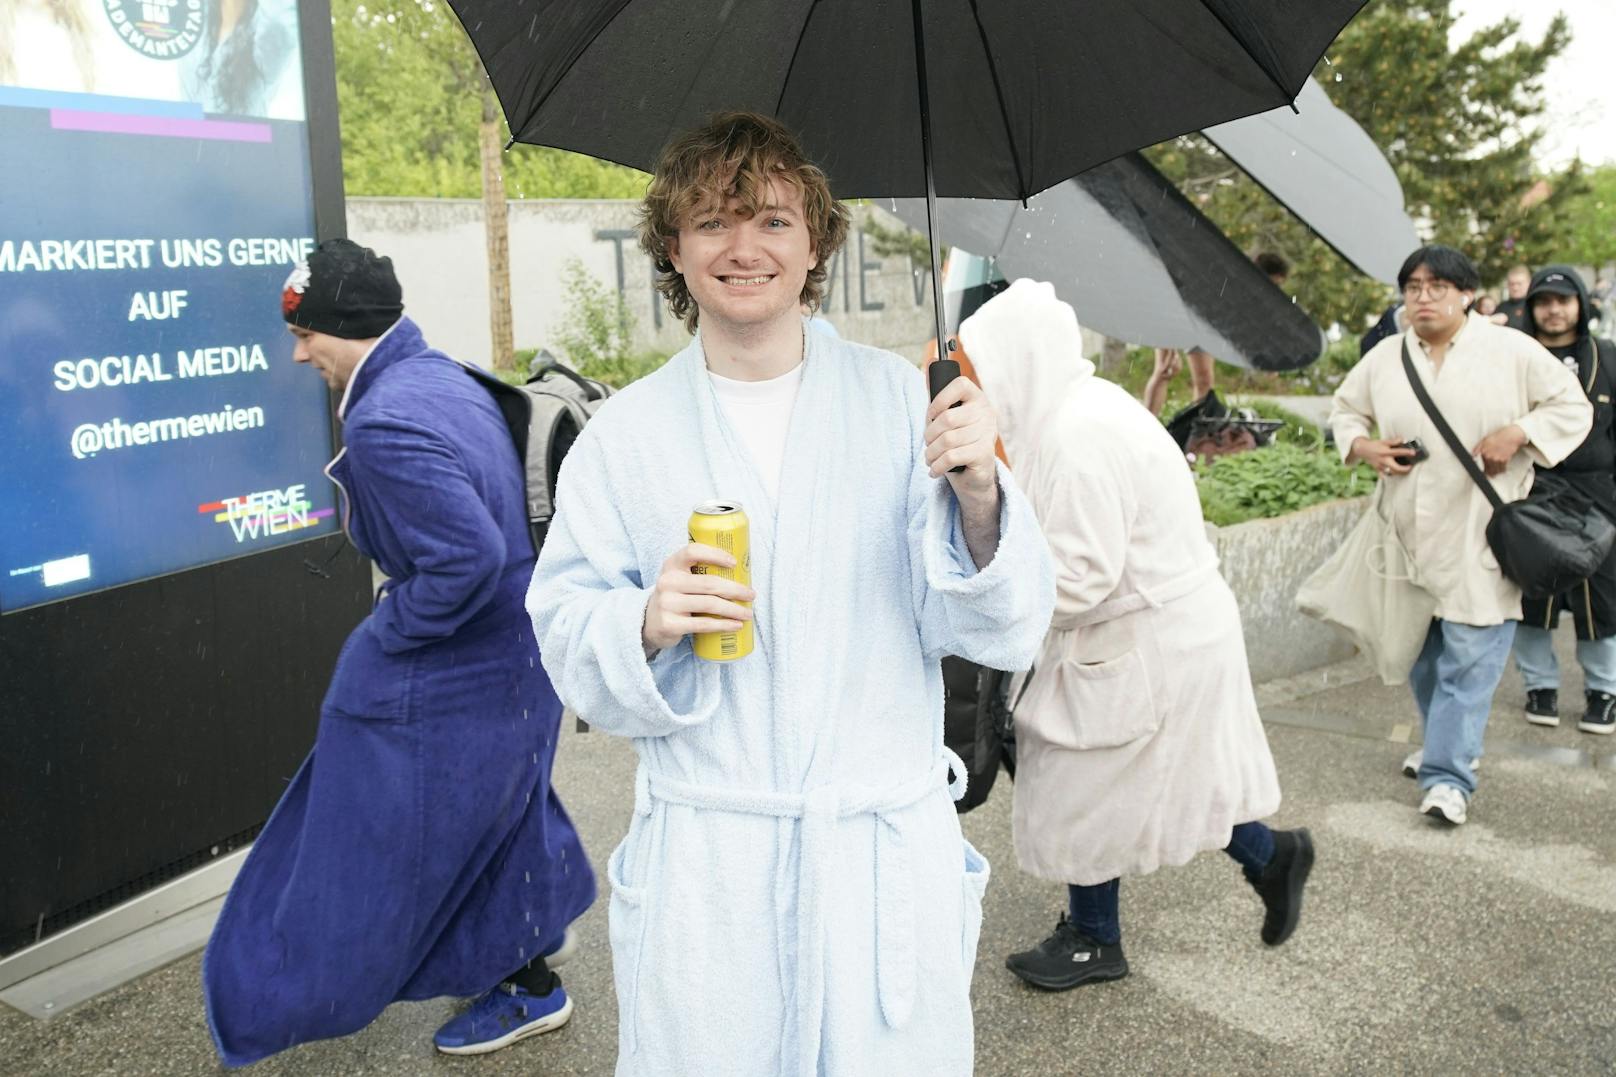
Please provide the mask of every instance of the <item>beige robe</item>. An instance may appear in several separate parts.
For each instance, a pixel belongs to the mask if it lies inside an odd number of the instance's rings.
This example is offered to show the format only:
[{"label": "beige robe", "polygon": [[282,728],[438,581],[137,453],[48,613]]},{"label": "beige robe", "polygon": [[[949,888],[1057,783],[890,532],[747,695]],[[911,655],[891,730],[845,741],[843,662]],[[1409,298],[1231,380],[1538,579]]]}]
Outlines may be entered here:
[{"label": "beige robe", "polygon": [[1012,469],[1040,520],[1056,562],[1056,611],[1029,685],[1015,712],[1018,758],[1013,811],[1014,842],[1021,869],[1045,879],[1088,885],[1186,862],[1197,853],[1227,845],[1233,825],[1270,815],[1280,803],[1278,780],[1253,697],[1236,601],[1221,576],[1205,530],[1192,474],[1176,444],[1152,415],[1122,389],[1097,377],[1082,355],[1076,318],[1047,285],[1022,280],[965,322],[960,336],[997,411]]},{"label": "beige robe", "polygon": [[1484,536],[1493,509],[1423,410],[1408,382],[1400,359],[1405,338],[1430,395],[1462,443],[1471,450],[1488,435],[1513,423],[1523,428],[1530,442],[1491,483],[1505,502],[1524,498],[1531,488],[1534,463],[1552,467],[1580,445],[1591,427],[1593,410],[1574,374],[1531,336],[1472,314],[1450,345],[1439,372],[1435,372],[1414,331],[1382,340],[1360,361],[1337,390],[1330,422],[1338,449],[1344,459],[1357,437],[1380,437],[1422,440],[1431,457],[1404,476],[1382,477],[1388,511],[1426,586],[1437,599],[1437,617],[1474,626],[1496,625],[1521,617],[1520,588],[1503,576]]}]

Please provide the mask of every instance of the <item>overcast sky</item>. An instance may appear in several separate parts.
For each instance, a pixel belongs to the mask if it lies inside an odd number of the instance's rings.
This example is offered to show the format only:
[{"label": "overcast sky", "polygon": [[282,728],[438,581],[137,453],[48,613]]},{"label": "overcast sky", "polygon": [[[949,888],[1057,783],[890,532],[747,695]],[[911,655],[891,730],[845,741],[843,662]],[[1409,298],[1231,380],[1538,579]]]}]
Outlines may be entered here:
[{"label": "overcast sky", "polygon": [[1453,9],[1458,18],[1455,33],[1460,38],[1512,14],[1521,19],[1523,35],[1532,40],[1539,39],[1556,12],[1564,12],[1570,20],[1573,37],[1568,49],[1550,64],[1544,82],[1550,115],[1545,118],[1545,137],[1539,146],[1543,163],[1558,167],[1577,155],[1590,164],[1616,163],[1616,0],[1463,0],[1454,0]]}]

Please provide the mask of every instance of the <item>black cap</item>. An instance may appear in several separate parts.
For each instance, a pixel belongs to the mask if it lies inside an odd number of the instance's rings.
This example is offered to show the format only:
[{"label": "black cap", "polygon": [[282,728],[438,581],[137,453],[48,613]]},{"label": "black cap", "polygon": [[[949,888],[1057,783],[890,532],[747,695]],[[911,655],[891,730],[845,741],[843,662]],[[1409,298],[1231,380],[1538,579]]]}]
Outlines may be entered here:
[{"label": "black cap", "polygon": [[1538,294],[1549,293],[1579,298],[1583,295],[1584,290],[1579,281],[1573,278],[1574,270],[1561,266],[1550,266],[1538,272],[1532,280],[1526,297],[1529,301]]},{"label": "black cap", "polygon": [[403,312],[401,291],[390,259],[345,238],[325,241],[311,253],[306,261],[298,263],[282,287],[282,315],[289,324],[344,339],[367,339],[380,336],[400,318]]}]

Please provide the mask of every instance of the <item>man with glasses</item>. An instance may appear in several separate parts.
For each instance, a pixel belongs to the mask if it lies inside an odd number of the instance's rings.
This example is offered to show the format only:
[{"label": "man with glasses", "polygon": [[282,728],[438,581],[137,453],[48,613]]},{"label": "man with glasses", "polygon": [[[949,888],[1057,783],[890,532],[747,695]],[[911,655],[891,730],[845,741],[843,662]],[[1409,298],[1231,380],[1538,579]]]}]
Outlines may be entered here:
[{"label": "man with glasses", "polygon": [[1508,657],[1521,608],[1521,590],[1501,573],[1484,537],[1492,507],[1417,400],[1402,362],[1406,351],[1434,403],[1506,502],[1520,499],[1530,489],[1534,465],[1553,466],[1574,450],[1591,430],[1592,409],[1573,373],[1529,335],[1495,325],[1469,309],[1481,281],[1470,258],[1452,248],[1432,244],[1409,255],[1398,275],[1411,328],[1377,343],[1348,376],[1335,395],[1331,425],[1344,459],[1371,464],[1385,482],[1384,509],[1417,568],[1420,583],[1437,599],[1436,613],[1408,679],[1424,725],[1424,748],[1404,762],[1425,793],[1419,810],[1453,826],[1465,822],[1491,701]]}]

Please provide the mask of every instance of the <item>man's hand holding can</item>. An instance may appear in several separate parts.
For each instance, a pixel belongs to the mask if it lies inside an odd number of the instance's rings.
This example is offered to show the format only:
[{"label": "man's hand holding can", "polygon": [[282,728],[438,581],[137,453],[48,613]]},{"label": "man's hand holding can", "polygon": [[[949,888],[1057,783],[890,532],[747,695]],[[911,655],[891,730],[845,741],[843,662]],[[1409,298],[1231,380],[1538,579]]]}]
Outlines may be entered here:
[{"label": "man's hand holding can", "polygon": [[694,572],[697,565],[709,565],[728,570],[737,566],[734,556],[711,546],[692,542],[679,548],[663,563],[647,604],[641,640],[649,653],[675,646],[685,635],[716,632],[737,632],[753,618],[752,610],[741,604],[755,601],[756,595],[752,588],[715,574]]}]

